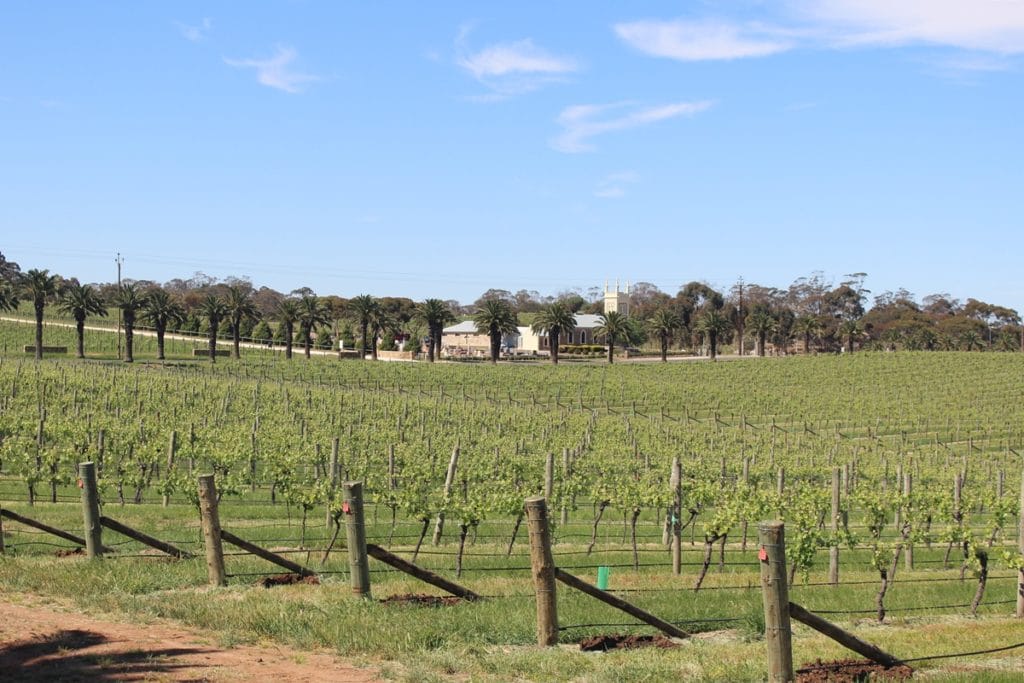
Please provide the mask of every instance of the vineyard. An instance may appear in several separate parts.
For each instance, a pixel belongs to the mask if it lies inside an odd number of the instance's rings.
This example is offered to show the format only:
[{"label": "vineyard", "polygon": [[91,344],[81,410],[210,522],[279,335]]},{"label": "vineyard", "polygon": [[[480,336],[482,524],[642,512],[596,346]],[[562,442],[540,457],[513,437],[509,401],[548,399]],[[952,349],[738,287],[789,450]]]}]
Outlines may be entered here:
[{"label": "vineyard", "polygon": [[[970,615],[978,643],[999,647],[1024,641],[1024,628],[1012,620],[1021,561],[1017,534],[1024,445],[1024,356],[1019,354],[923,353],[859,354],[741,362],[559,367],[381,364],[329,359],[284,363],[267,354],[238,361],[122,364],[22,359],[20,327],[0,325],[6,355],[0,358],[0,502],[4,509],[80,535],[82,527],[78,464],[95,461],[102,513],[202,556],[197,476],[215,474],[223,528],[314,570],[322,584],[264,591],[251,584],[280,571],[245,551],[225,550],[229,586],[221,599],[207,592],[203,561],[172,561],[112,532],[103,536],[109,551],[99,563],[56,558],[76,545],[4,518],[0,584],[12,590],[76,595],[84,603],[211,626],[239,639],[266,638],[398,662],[397,678],[425,671],[486,677],[593,677],[605,665],[608,678],[659,678],[684,671],[695,677],[754,680],[764,675],[756,532],[760,519],[785,519],[790,595],[813,611],[859,627],[905,659],[972,650],[954,635]],[[541,494],[547,499],[557,567],[593,582],[601,567],[610,569],[610,591],[692,633],[707,635],[696,650],[630,654],[609,665],[520,647],[535,643],[534,597],[523,500]],[[358,602],[348,592],[342,483],[363,481],[368,541],[474,590],[485,600],[430,609]],[[563,590],[558,597],[560,643],[608,633],[651,633],[650,629],[578,593]],[[370,567],[374,598],[435,591],[382,564]],[[845,656],[834,644],[805,635],[795,645],[800,662]],[[716,654],[714,638],[728,640],[729,657]],[[676,532],[683,538],[678,555],[669,548]],[[681,470],[678,489],[673,485],[673,461]]]}]

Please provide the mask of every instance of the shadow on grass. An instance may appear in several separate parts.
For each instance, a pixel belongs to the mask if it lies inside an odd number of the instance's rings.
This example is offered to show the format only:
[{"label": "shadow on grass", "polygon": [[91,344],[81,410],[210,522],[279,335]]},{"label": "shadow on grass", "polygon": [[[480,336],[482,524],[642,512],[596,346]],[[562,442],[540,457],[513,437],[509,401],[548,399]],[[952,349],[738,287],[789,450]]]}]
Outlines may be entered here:
[{"label": "shadow on grass", "polygon": [[152,650],[128,650],[112,652],[88,652],[89,649],[109,642],[103,634],[82,630],[62,630],[55,633],[13,643],[0,647],[0,681],[106,681],[145,680],[183,668],[195,668],[200,665],[176,663],[175,657],[205,652],[197,648],[172,648]]}]

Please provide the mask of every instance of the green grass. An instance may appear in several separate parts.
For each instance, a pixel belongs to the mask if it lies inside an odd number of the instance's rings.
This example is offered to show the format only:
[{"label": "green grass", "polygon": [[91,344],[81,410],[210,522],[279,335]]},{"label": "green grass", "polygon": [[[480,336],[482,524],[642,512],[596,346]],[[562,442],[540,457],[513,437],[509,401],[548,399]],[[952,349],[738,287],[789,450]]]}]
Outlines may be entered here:
[{"label": "green grass", "polygon": [[[131,557],[143,549],[107,530],[103,539],[117,548],[117,556],[91,562],[80,557],[53,560],[50,549],[17,546],[26,536],[19,525],[6,521],[7,539],[14,552],[0,561],[0,583],[6,592],[34,594],[69,600],[87,612],[127,614],[136,620],[171,619],[213,631],[222,644],[274,641],[300,649],[326,648],[362,663],[381,664],[398,680],[432,680],[455,674],[483,680],[664,680],[682,675],[703,680],[759,680],[764,669],[760,596],[755,552],[729,548],[737,561],[720,574],[713,570],[699,594],[691,590],[696,568],[689,564],[681,577],[672,576],[666,567],[612,569],[611,588],[633,603],[674,621],[737,617],[737,622],[686,624],[700,635],[676,651],[648,650],[599,655],[576,652],[569,645],[587,635],[614,632],[653,632],[647,627],[594,627],[564,631],[561,647],[548,651],[534,647],[534,604],[529,572],[487,570],[528,564],[523,542],[509,559],[482,556],[502,552],[505,545],[479,540],[470,548],[462,583],[481,594],[500,597],[443,608],[395,607],[351,597],[344,549],[334,552],[321,585],[261,589],[250,585],[257,577],[244,574],[278,571],[262,561],[248,556],[228,556],[229,587],[209,589],[203,559],[174,561],[152,557]],[[1001,645],[1024,640],[1024,624],[1004,617],[1011,611],[1015,581],[1000,578],[991,580],[981,618],[971,619],[964,608],[945,608],[971,601],[975,581],[915,581],[919,579],[956,579],[956,570],[900,571],[886,601],[891,613],[885,625],[876,625],[868,614],[830,616],[867,639],[905,658]],[[248,539],[281,549],[298,547],[298,519],[289,520],[283,507],[226,502],[221,511],[222,525]],[[190,505],[108,505],[103,513],[200,553],[198,521]],[[856,568],[862,562],[851,557],[839,587],[807,585],[799,578],[790,598],[812,609],[872,609],[877,576]],[[561,625],[633,622],[631,618],[560,585],[558,606]],[[372,562],[374,598],[410,592],[437,594],[432,588]],[[76,532],[81,525],[79,505],[9,505],[19,512]],[[798,663],[849,656],[840,648],[798,626],[794,653]],[[630,551],[610,541],[589,559],[560,553],[581,551],[578,543],[555,545],[558,564],[629,563]],[[426,548],[446,555],[423,555],[420,562],[454,579],[454,540],[449,533],[442,546]],[[1021,653],[1010,652],[998,657],[962,660],[954,666],[991,667],[1001,660],[1009,667]],[[371,540],[382,540],[389,525],[369,512]],[[308,538],[323,538],[326,531],[320,514],[310,517]],[[319,569],[319,551],[288,555]],[[900,612],[901,607],[944,606],[933,611]],[[696,561],[698,549],[685,546],[684,562]],[[925,671],[944,671],[948,662],[925,665]],[[594,582],[596,569],[574,570]],[[814,572],[807,584],[822,584],[824,575]],[[668,560],[656,544],[642,548]],[[959,635],[965,627],[972,631],[969,644]]]}]

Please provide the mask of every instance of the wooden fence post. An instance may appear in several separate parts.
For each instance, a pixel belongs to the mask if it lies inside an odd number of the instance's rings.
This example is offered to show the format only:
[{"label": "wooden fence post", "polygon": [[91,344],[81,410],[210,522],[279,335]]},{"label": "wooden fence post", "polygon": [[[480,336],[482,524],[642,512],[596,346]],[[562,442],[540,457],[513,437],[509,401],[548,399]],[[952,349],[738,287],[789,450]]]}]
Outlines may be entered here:
[{"label": "wooden fence post", "polygon": [[250,453],[249,466],[250,492],[254,493],[257,488],[257,464],[259,449],[258,435],[255,427],[250,433]]},{"label": "wooden fence post", "polygon": [[84,529],[87,557],[92,558],[103,557],[103,548],[101,538],[102,530],[100,519],[96,472],[94,462],[84,462],[79,464],[79,476],[82,483],[82,498]]},{"label": "wooden fence post", "polygon": [[785,467],[780,467],[777,471],[777,477],[776,488],[780,503],[779,515],[783,516],[785,505],[782,501],[785,489]]},{"label": "wooden fence post", "polygon": [[562,455],[562,502],[560,520],[561,525],[564,526],[568,523],[569,518],[568,485],[571,469],[570,453],[568,448],[563,448]]},{"label": "wooden fence post", "polygon": [[[914,567],[914,550],[912,541],[908,538],[904,546],[904,562],[906,571],[912,571]],[[910,471],[904,472],[903,493],[908,500],[912,494],[913,484],[913,475]],[[908,519],[911,517],[908,514]],[[901,528],[899,531],[902,532]]]},{"label": "wooden fence post", "polygon": [[833,585],[837,585],[839,581],[839,558],[838,535],[840,519],[840,467],[833,468],[831,486],[831,529],[833,536],[833,544],[829,549],[829,582]]},{"label": "wooden fence post", "polygon": [[[171,476],[177,448],[177,432],[173,429],[170,434],[167,448],[166,461],[166,467],[165,478]],[[169,495],[165,494],[162,497],[162,506],[167,507],[169,503]]]},{"label": "wooden fence post", "polygon": [[549,500],[552,498],[554,491],[554,466],[555,458],[553,452],[549,452],[546,457],[545,468],[544,497]]},{"label": "wooden fence post", "polygon": [[350,566],[351,584],[353,594],[367,599],[371,598],[371,589],[366,544],[362,486],[362,482],[344,482],[343,487],[343,493],[344,499],[343,510],[346,516],[346,533]]},{"label": "wooden fence post", "polygon": [[[450,498],[456,472],[460,451],[459,445],[453,448],[446,475],[443,498],[445,504],[447,504]],[[444,511],[438,513],[432,540],[432,545],[439,545],[442,536],[444,524]]]},{"label": "wooden fence post", "polygon": [[784,524],[779,521],[766,521],[759,524],[759,560],[765,622],[765,636],[768,653],[768,681],[773,682],[785,682],[795,680],[792,657],[791,632],[785,552]]},{"label": "wooden fence post", "polygon": [[671,518],[671,549],[673,574],[681,575],[681,548],[682,506],[682,473],[680,460],[677,455],[673,460],[670,478],[670,487],[673,500]]},{"label": "wooden fence post", "polygon": [[[333,437],[332,442],[328,479],[330,483],[331,499],[335,500],[336,493],[340,470],[339,467],[339,437]],[[325,525],[329,531],[333,522],[332,509],[332,504],[327,504],[325,512]],[[392,458],[394,446],[390,446],[390,453]]]},{"label": "wooden fence post", "polygon": [[[1024,555],[1024,470],[1022,470],[1022,477],[1019,506],[1018,545],[1018,550],[1021,555]],[[1017,618],[1024,618],[1024,566],[1018,572],[1016,609],[1015,614]]]},{"label": "wooden fence post", "polygon": [[552,646],[558,644],[558,628],[555,567],[551,552],[546,500],[542,497],[532,497],[525,500],[525,505],[530,543],[531,563],[535,589],[537,613],[537,638],[539,646]]},{"label": "wooden fence post", "polygon": [[204,542],[209,581],[210,585],[217,586],[226,586],[226,579],[222,544],[221,529],[219,519],[217,495],[214,474],[199,476],[198,483]]},{"label": "wooden fence post", "polygon": [[105,445],[105,431],[103,428],[99,428],[97,432],[96,444],[97,452],[96,464],[101,471],[104,465]]}]

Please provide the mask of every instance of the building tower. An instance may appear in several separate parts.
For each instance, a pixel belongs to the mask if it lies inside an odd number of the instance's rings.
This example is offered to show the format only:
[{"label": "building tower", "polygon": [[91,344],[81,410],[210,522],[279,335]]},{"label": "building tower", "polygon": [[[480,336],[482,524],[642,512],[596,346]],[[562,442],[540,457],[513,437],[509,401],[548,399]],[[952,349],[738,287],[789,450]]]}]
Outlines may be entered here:
[{"label": "building tower", "polygon": [[629,304],[630,300],[629,291],[629,283],[627,279],[624,291],[620,291],[618,278],[616,279],[614,291],[609,289],[608,281],[606,280],[604,291],[603,309],[605,314],[613,311],[618,312],[627,317],[629,316]]}]

